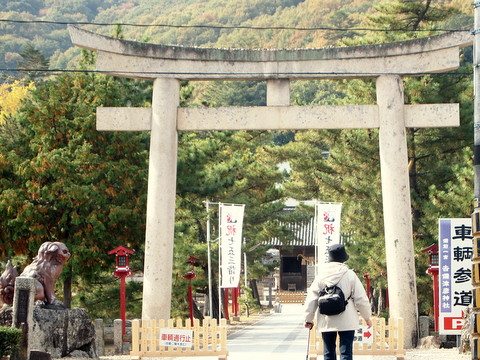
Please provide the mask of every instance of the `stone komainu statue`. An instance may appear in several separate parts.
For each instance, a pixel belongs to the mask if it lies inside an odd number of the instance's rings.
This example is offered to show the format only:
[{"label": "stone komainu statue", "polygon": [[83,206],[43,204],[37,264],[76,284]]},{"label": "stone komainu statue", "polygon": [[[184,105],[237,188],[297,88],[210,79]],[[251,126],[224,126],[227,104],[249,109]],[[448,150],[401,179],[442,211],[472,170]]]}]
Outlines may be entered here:
[{"label": "stone komainu statue", "polygon": [[10,260],[8,260],[5,270],[0,277],[0,298],[3,302],[3,303],[11,305],[13,303],[15,279],[18,275],[16,268],[12,265]]},{"label": "stone komainu statue", "polygon": [[[33,260],[31,264],[26,267],[20,276],[35,278],[36,290],[35,300],[44,302],[48,304],[57,305],[63,304],[55,297],[54,290],[56,281],[62,272],[64,264],[67,262],[71,255],[66,245],[60,242],[44,242],[41,246],[36,257]],[[4,303],[13,304],[13,287],[15,279],[17,275],[8,273],[5,280],[0,280],[0,294]],[[8,271],[8,263],[7,268],[2,276]],[[11,267],[16,271],[10,264]]]}]

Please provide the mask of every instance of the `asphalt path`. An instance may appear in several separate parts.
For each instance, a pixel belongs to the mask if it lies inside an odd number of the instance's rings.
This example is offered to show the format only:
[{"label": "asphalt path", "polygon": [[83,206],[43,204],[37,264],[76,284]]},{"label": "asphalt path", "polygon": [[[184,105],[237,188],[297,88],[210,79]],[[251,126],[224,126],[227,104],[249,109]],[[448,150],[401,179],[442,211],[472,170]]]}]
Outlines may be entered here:
[{"label": "asphalt path", "polygon": [[[281,313],[273,313],[254,324],[246,327],[232,334],[227,338],[228,360],[307,360],[307,346],[308,330],[303,327],[303,306],[299,304],[283,304]],[[459,354],[457,349],[411,349],[406,352],[405,360],[467,360],[471,358],[468,354]],[[380,355],[376,356],[368,355],[354,355],[353,360],[396,360],[395,356]],[[322,360],[323,356],[319,355],[317,359]]]},{"label": "asphalt path", "polygon": [[[303,327],[303,306],[299,304],[283,304],[281,313],[273,313],[254,324],[246,327],[232,334],[227,338],[228,360],[307,360],[307,346],[308,330]],[[471,358],[470,354],[459,354],[458,349],[408,349],[404,360],[467,360]],[[353,360],[396,360],[395,356],[380,355],[376,356],[368,355],[354,355]],[[319,355],[317,359],[322,360],[323,356]]]},{"label": "asphalt path", "polygon": [[282,306],[282,311],[279,313],[274,313],[264,318],[252,326],[249,326],[230,335],[227,339],[227,346],[229,353],[228,360],[271,360],[275,359],[284,360],[306,359],[308,331],[303,325],[303,309],[301,304],[287,304]]},{"label": "asphalt path", "polygon": [[[309,330],[304,327],[304,309],[302,304],[283,304],[280,313],[273,313],[256,323],[230,335],[227,339],[227,346],[229,353],[228,360],[307,360],[307,343]],[[376,356],[356,355],[353,360],[395,360],[396,356]],[[323,356],[319,355],[317,359],[322,360]],[[434,360],[431,356],[428,360]]]}]

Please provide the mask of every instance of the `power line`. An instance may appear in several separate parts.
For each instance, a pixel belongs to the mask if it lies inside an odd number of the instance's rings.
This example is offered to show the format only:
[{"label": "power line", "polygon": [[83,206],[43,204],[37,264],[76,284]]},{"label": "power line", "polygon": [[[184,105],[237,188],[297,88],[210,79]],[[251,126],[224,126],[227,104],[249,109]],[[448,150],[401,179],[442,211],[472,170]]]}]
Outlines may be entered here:
[{"label": "power line", "polygon": [[[91,73],[114,74],[112,75],[121,74],[146,74],[154,76],[155,75],[180,75],[184,76],[189,75],[205,75],[218,76],[225,75],[225,73],[217,73],[193,72],[167,72],[153,71],[149,72],[141,71],[121,71],[95,70],[73,69],[29,69],[7,68],[0,68],[0,72],[40,72],[51,73]],[[444,73],[427,73],[407,74],[410,76],[408,77],[429,75],[434,76],[456,76],[473,75],[473,72],[446,72]],[[326,76],[331,75],[335,76],[348,75],[359,75],[355,72],[305,72],[300,75],[318,75]],[[398,73],[392,73],[384,72],[382,73],[376,72],[370,73],[362,73],[363,76],[394,75],[398,75]],[[278,75],[278,73],[242,73],[242,75],[256,76],[260,76]],[[286,76],[290,75],[299,75],[298,73],[283,73],[281,74]]]},{"label": "power line", "polygon": [[284,30],[307,31],[363,31],[386,32],[471,32],[471,29],[445,29],[441,28],[435,29],[418,29],[416,30],[403,28],[395,29],[384,29],[372,28],[354,27],[350,28],[322,26],[316,27],[301,27],[279,26],[255,26],[233,25],[190,25],[158,24],[144,24],[124,23],[80,22],[64,21],[42,20],[26,20],[4,19],[0,19],[0,23],[38,24],[71,25],[82,25],[105,26],[120,26],[143,27],[155,27],[178,28],[194,28],[217,29],[236,29],[259,30]]}]

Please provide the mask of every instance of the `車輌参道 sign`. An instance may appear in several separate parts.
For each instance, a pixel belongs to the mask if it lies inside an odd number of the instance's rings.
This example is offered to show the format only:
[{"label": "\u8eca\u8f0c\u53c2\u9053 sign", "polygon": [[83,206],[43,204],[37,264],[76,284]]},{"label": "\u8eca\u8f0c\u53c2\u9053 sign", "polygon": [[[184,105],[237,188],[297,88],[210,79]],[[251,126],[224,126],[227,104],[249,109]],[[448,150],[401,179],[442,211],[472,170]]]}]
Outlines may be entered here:
[{"label": "\u8eca\u8f0c\u53c2\u9053 sign", "polygon": [[463,324],[463,313],[466,307],[471,304],[472,298],[472,287],[471,283],[472,277],[471,260],[473,252],[472,239],[472,222],[470,218],[461,218],[459,219],[439,219],[439,327],[439,333],[445,335],[460,335]]}]

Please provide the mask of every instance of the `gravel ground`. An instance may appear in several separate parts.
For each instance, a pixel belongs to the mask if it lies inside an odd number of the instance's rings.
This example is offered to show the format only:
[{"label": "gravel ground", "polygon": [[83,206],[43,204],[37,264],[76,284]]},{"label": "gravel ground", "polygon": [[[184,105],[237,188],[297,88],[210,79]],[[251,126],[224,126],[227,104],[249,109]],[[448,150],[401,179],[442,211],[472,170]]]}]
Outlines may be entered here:
[{"label": "gravel ground", "polygon": [[[458,348],[446,349],[411,349],[406,351],[405,360],[471,360],[471,354],[459,354]],[[392,356],[354,356],[354,360],[396,360],[396,358]],[[126,355],[119,356],[111,355],[101,356],[99,360],[130,360],[130,356]],[[183,357],[181,358],[175,358],[175,360],[219,360],[215,357]],[[169,360],[174,358],[155,358],[155,360]],[[93,359],[73,358],[71,360],[91,360]],[[320,356],[317,360],[322,360]],[[57,359],[60,360],[66,360],[64,359]],[[248,359],[252,360],[256,359]]]},{"label": "gravel ground", "polygon": [[[413,349],[406,352],[405,360],[471,360],[471,354],[459,354],[457,349]],[[368,356],[354,356],[354,360],[358,359],[361,360],[394,360],[396,357],[388,356],[374,356],[376,357]],[[130,360],[130,356],[104,356],[99,359],[106,360]],[[184,357],[180,358],[175,358],[175,360],[203,360],[218,359],[215,357]],[[155,358],[155,360],[165,359],[166,360],[173,360],[173,358]],[[74,360],[80,360],[78,357]],[[320,356],[317,360],[321,360]],[[254,358],[249,360],[255,360]]]},{"label": "gravel ground", "polygon": [[457,347],[452,349],[417,349],[407,350],[405,360],[467,360],[471,359],[471,354],[459,354]]}]

